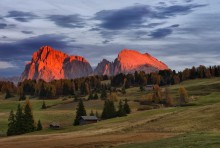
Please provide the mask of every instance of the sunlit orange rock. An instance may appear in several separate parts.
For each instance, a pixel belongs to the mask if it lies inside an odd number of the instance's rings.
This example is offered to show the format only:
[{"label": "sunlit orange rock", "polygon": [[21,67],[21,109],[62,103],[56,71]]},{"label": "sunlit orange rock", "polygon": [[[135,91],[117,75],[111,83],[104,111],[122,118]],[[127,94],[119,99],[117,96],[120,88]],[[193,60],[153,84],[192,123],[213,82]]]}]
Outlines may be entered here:
[{"label": "sunlit orange rock", "polygon": [[76,78],[84,76],[87,76],[92,73],[92,69],[90,65],[87,61],[87,60],[80,56],[69,56],[66,54],[60,51],[52,49],[52,47],[48,46],[42,46],[38,51],[33,54],[31,62],[27,64],[24,71],[21,76],[21,80],[28,79],[35,79],[37,80],[42,79],[46,81],[50,81],[56,79],[72,78]]},{"label": "sunlit orange rock", "polygon": [[114,63],[112,63],[106,60],[103,60],[103,61],[99,63],[94,72],[96,74],[103,75],[101,74],[114,75],[121,73],[125,73],[125,74],[129,73],[133,73],[136,71],[145,71],[145,73],[149,73],[154,72],[161,70],[169,69],[167,65],[153,57],[149,54],[148,53],[144,54],[138,52],[138,51],[126,49],[124,49],[117,55],[119,56],[115,59]]}]

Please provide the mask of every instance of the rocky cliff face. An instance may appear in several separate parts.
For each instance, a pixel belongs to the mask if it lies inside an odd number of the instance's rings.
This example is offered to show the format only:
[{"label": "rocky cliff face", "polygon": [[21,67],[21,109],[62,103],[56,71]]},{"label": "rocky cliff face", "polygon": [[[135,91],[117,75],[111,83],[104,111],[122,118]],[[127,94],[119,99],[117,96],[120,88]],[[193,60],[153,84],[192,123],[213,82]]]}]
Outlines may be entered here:
[{"label": "rocky cliff face", "polygon": [[68,78],[66,79],[76,78],[84,76],[87,76],[92,73],[92,69],[90,65],[83,57],[77,56],[68,56],[67,54],[60,52],[62,51],[55,50],[48,46],[43,46],[36,52],[33,55],[31,62],[27,64],[24,71],[21,76],[21,80],[28,79],[34,79],[39,80],[37,79],[42,79],[46,81],[50,81],[56,79],[61,79]]},{"label": "rocky cliff face", "polygon": [[[149,73],[161,70],[169,69],[167,65],[153,57],[149,54],[148,53],[144,54],[142,54],[134,50],[124,49],[119,53],[117,58],[115,59],[114,63],[104,60],[100,63],[98,65],[96,69],[95,70],[95,74],[105,74],[107,70],[108,71],[109,71],[108,75],[115,75],[121,73],[133,73],[136,71],[144,71],[147,73]],[[111,67],[111,70],[109,70],[105,67]]]},{"label": "rocky cliff face", "polygon": [[109,60],[103,59],[98,65],[95,69],[94,72],[95,75],[113,75],[114,73],[114,67],[113,63],[108,61]]}]

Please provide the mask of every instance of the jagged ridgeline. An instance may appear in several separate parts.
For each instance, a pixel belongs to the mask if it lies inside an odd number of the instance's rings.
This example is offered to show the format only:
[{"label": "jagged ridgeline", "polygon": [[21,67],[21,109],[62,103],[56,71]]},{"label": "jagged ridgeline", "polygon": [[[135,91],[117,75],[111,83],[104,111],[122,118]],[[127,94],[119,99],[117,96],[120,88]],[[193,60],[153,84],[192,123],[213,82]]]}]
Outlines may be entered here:
[{"label": "jagged ridgeline", "polygon": [[133,73],[136,71],[143,71],[147,73],[155,72],[161,70],[169,69],[167,65],[147,53],[143,54],[136,51],[132,50],[125,49],[120,52],[114,62],[110,62],[105,59],[100,62],[93,72],[91,65],[85,58],[81,56],[72,55],[70,56],[58,50],[54,50],[51,46],[44,46],[34,53],[30,62],[26,66],[24,71],[21,76],[21,81],[28,79],[35,79],[37,80],[42,79],[46,81],[49,81],[61,79],[72,79],[76,78],[85,77],[93,74],[96,75],[115,75],[121,73],[126,73],[124,74]]}]

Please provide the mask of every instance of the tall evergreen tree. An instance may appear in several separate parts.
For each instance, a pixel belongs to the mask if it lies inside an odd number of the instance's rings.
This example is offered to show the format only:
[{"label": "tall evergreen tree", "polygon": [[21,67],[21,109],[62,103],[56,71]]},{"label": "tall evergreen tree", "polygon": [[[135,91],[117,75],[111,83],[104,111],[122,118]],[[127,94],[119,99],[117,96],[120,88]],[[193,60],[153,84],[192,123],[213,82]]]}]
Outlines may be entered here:
[{"label": "tall evergreen tree", "polygon": [[131,110],[128,104],[128,100],[126,99],[125,98],[124,109],[126,113],[126,114],[130,114],[131,112]]},{"label": "tall evergreen tree", "polygon": [[125,113],[124,107],[121,100],[120,99],[117,113],[117,116],[122,117],[122,116],[126,116],[126,111]]},{"label": "tall evergreen tree", "polygon": [[25,132],[25,127],[24,120],[24,116],[20,103],[17,108],[17,110],[15,116],[15,125],[16,129],[15,127],[15,134],[17,135],[26,133]]},{"label": "tall evergreen tree", "polygon": [[86,111],[82,100],[80,98],[80,101],[79,101],[76,113],[76,116],[74,121],[74,125],[79,125],[79,121],[81,116],[86,116]]},{"label": "tall evergreen tree", "polygon": [[38,119],[37,128],[36,130],[39,131],[43,129],[40,119],[39,121]]},{"label": "tall evergreen tree", "polygon": [[26,133],[31,132],[33,132],[35,129],[35,124],[33,115],[31,105],[29,99],[27,99],[25,104],[24,111],[24,117],[23,121],[24,119],[24,122],[25,126],[24,124],[25,131]]},{"label": "tall evergreen tree", "polygon": [[106,89],[102,88],[104,89],[102,90],[100,98],[103,100],[107,99],[107,94]]},{"label": "tall evergreen tree", "polygon": [[16,130],[15,123],[15,115],[13,111],[14,110],[11,110],[8,120],[9,123],[8,124],[7,136],[15,135],[16,134],[15,131]]},{"label": "tall evergreen tree", "polygon": [[6,92],[5,99],[11,98],[12,96],[11,92],[7,89]]},{"label": "tall evergreen tree", "polygon": [[88,100],[93,100],[94,97],[92,93],[90,93],[88,97]]},{"label": "tall evergreen tree", "polygon": [[94,116],[93,110],[92,111],[91,109],[90,116]]},{"label": "tall evergreen tree", "polygon": [[98,112],[97,109],[95,114],[97,118],[101,118],[100,117]]},{"label": "tall evergreen tree", "polygon": [[94,101],[95,100],[99,99],[98,94],[96,92],[93,97]]},{"label": "tall evergreen tree", "polygon": [[41,109],[46,109],[47,107],[45,101],[43,101],[43,103]]},{"label": "tall evergreen tree", "polygon": [[102,114],[102,118],[104,119],[108,119],[116,117],[117,113],[116,115],[116,110],[114,104],[114,102],[110,100],[105,100],[104,106]]}]

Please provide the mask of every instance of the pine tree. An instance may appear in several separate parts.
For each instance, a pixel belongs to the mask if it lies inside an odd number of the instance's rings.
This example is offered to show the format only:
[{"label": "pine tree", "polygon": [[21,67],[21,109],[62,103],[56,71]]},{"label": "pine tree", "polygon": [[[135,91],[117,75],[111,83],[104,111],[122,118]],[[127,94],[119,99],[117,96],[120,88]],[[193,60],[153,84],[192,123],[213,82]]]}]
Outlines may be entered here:
[{"label": "pine tree", "polygon": [[43,103],[41,109],[46,109],[47,107],[45,101],[43,101]]},{"label": "pine tree", "polygon": [[131,112],[131,110],[128,104],[128,100],[126,99],[125,98],[124,109],[126,113],[126,114],[130,114]]},{"label": "pine tree", "polygon": [[25,100],[26,98],[25,93],[24,92],[20,92],[20,96],[19,98],[20,102],[21,100]]},{"label": "pine tree", "polygon": [[101,118],[100,117],[98,112],[97,109],[95,114],[97,118]]},{"label": "pine tree", "polygon": [[35,129],[35,124],[33,115],[31,105],[29,99],[27,99],[25,104],[24,111],[24,117],[23,121],[24,119],[24,122],[25,126],[24,124],[25,131],[26,133],[31,132],[33,132]]},{"label": "pine tree", "polygon": [[94,97],[92,93],[90,93],[88,97],[88,100],[93,100]]},{"label": "pine tree", "polygon": [[17,108],[17,110],[15,116],[15,125],[16,129],[15,127],[15,134],[17,135],[26,133],[25,132],[25,130],[24,125],[25,127],[24,120],[24,116],[20,103]]},{"label": "pine tree", "polygon": [[39,121],[38,119],[37,128],[36,130],[39,131],[43,129],[40,119]]},{"label": "pine tree", "polygon": [[7,88],[6,92],[5,99],[11,98],[12,97],[11,93]]},{"label": "pine tree", "polygon": [[86,111],[84,107],[83,101],[80,99],[80,101],[79,101],[76,113],[76,116],[74,121],[74,125],[79,125],[79,121],[81,116],[86,116]]},{"label": "pine tree", "polygon": [[90,116],[94,116],[93,110],[92,111],[91,109]]},{"label": "pine tree", "polygon": [[126,94],[126,91],[124,86],[121,91],[122,94]]},{"label": "pine tree", "polygon": [[106,89],[103,89],[101,94],[100,98],[103,100],[107,99],[107,94]]},{"label": "pine tree", "polygon": [[115,105],[114,107],[114,102],[109,100],[105,100],[104,106],[102,114],[102,118],[104,119],[108,119],[116,117],[117,113],[116,115]]},{"label": "pine tree", "polygon": [[126,116],[126,112],[125,111],[121,100],[120,99],[117,113],[117,116],[122,117],[122,116]]},{"label": "pine tree", "polygon": [[98,94],[96,92],[93,98],[95,100],[99,99]]},{"label": "pine tree", "polygon": [[16,131],[15,122],[15,116],[13,110],[11,110],[8,120],[9,123],[8,124],[7,136],[15,135],[16,134],[15,131],[16,133],[15,129]]}]

